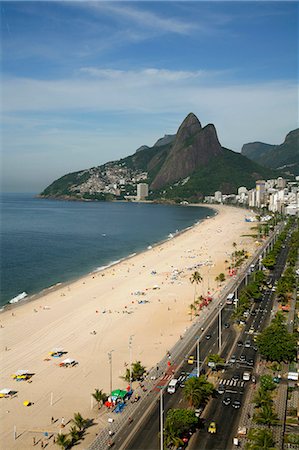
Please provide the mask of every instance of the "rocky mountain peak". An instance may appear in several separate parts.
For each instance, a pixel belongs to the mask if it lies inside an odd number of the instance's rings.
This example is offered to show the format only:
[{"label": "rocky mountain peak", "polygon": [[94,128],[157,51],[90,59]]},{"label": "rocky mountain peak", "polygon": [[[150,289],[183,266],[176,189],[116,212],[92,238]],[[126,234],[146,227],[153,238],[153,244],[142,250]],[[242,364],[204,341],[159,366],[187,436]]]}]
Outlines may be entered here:
[{"label": "rocky mountain peak", "polygon": [[206,166],[212,158],[216,157],[222,153],[222,148],[219,142],[214,124],[209,124],[203,128],[198,119],[192,112],[184,120],[179,128],[173,145],[163,165],[151,185],[151,189],[158,189],[165,185],[173,183],[190,175],[200,167]]},{"label": "rocky mountain peak", "polygon": [[194,135],[202,129],[201,123],[200,122],[194,113],[189,113],[180,126],[177,133],[176,138],[177,140],[184,141],[189,138],[189,137]]}]

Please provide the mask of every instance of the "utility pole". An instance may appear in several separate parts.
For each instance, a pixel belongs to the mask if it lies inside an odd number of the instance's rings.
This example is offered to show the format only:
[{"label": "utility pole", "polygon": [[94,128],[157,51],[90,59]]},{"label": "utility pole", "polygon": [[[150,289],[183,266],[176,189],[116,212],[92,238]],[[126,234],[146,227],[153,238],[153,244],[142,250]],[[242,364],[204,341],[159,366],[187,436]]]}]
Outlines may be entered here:
[{"label": "utility pole", "polygon": [[129,340],[129,360],[130,358],[129,365],[129,378],[130,392],[132,389],[132,341],[133,335],[130,335]]},{"label": "utility pole", "polygon": [[221,328],[221,306],[219,309],[219,316],[218,314],[219,322],[219,353],[220,355],[222,344]]},{"label": "utility pole", "polygon": [[200,374],[199,367],[200,358],[199,349],[199,344],[200,342],[198,337],[197,344],[197,376],[199,379],[199,372]]},{"label": "utility pole", "polygon": [[164,448],[164,443],[163,428],[164,424],[163,426],[163,389],[161,389],[160,392],[160,450],[163,450]]},{"label": "utility pole", "polygon": [[112,352],[115,350],[110,350],[112,351],[108,352],[108,356],[110,367],[110,395],[112,391]]}]

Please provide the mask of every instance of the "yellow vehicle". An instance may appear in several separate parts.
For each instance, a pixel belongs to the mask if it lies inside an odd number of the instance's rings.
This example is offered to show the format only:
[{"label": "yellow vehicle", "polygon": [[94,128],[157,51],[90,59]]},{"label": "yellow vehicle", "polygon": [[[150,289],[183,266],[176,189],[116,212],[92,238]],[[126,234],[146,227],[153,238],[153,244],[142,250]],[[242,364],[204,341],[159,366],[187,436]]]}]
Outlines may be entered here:
[{"label": "yellow vehicle", "polygon": [[190,356],[189,357],[189,358],[187,362],[189,363],[187,364],[194,364],[194,359],[196,358],[192,355]]},{"label": "yellow vehicle", "polygon": [[216,433],[216,424],[215,422],[211,422],[209,426],[208,431],[209,433],[214,434]]}]

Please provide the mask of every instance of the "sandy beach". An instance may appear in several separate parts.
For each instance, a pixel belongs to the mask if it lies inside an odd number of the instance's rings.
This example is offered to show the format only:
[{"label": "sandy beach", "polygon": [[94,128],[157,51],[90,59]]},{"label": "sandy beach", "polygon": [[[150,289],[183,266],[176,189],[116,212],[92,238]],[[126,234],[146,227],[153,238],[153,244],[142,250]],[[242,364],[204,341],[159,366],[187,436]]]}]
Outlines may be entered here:
[{"label": "sandy beach", "polygon": [[[61,287],[30,302],[25,302],[16,308],[2,312],[0,316],[1,389],[9,388],[18,392],[13,398],[1,398],[1,421],[0,440],[4,449],[23,449],[32,448],[33,436],[40,438],[43,430],[57,431],[62,417],[68,422],[78,410],[85,417],[93,418],[99,423],[97,408],[91,409],[91,394],[97,387],[108,393],[110,384],[108,352],[112,350],[113,388],[124,388],[127,384],[121,378],[129,361],[129,338],[132,334],[132,361],[140,360],[148,370],[159,361],[191,324],[189,309],[194,297],[194,288],[189,279],[194,271],[198,269],[204,280],[197,288],[198,295],[207,293],[208,289],[214,294],[220,289],[214,279],[221,272],[227,273],[225,261],[229,259],[235,241],[238,249],[244,248],[251,253],[257,248],[253,238],[241,236],[250,233],[251,224],[244,221],[248,211],[227,206],[216,206],[218,214],[196,225],[191,229],[180,235],[103,271],[90,274],[66,286]],[[25,369],[34,374],[30,381],[17,382],[10,376],[20,369]],[[86,448],[99,430],[98,425],[88,429],[85,439],[77,448]],[[63,358],[74,358],[79,364],[69,369],[58,366]],[[49,353],[54,347],[62,347],[66,353],[62,358],[50,358]],[[26,399],[33,403],[29,408],[22,405]],[[16,425],[18,438],[14,440],[13,431]],[[51,425],[51,417],[59,420]],[[51,440],[47,448],[54,447]],[[139,291],[144,295],[135,295]]]}]

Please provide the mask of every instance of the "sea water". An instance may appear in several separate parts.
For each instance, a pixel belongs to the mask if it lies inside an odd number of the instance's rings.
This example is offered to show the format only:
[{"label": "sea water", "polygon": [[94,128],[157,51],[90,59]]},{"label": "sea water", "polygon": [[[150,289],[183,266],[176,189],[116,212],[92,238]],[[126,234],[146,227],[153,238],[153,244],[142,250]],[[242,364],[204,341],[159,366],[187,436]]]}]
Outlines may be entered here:
[{"label": "sea water", "polygon": [[171,237],[176,233],[213,214],[211,209],[204,207],[198,207],[122,202],[82,202],[40,199],[31,194],[0,194],[1,216],[1,249],[0,268],[1,272],[0,295],[0,307],[8,303],[16,303],[24,300],[28,296],[55,285],[75,279],[94,270],[99,270],[128,256],[149,248],[156,243]]}]

